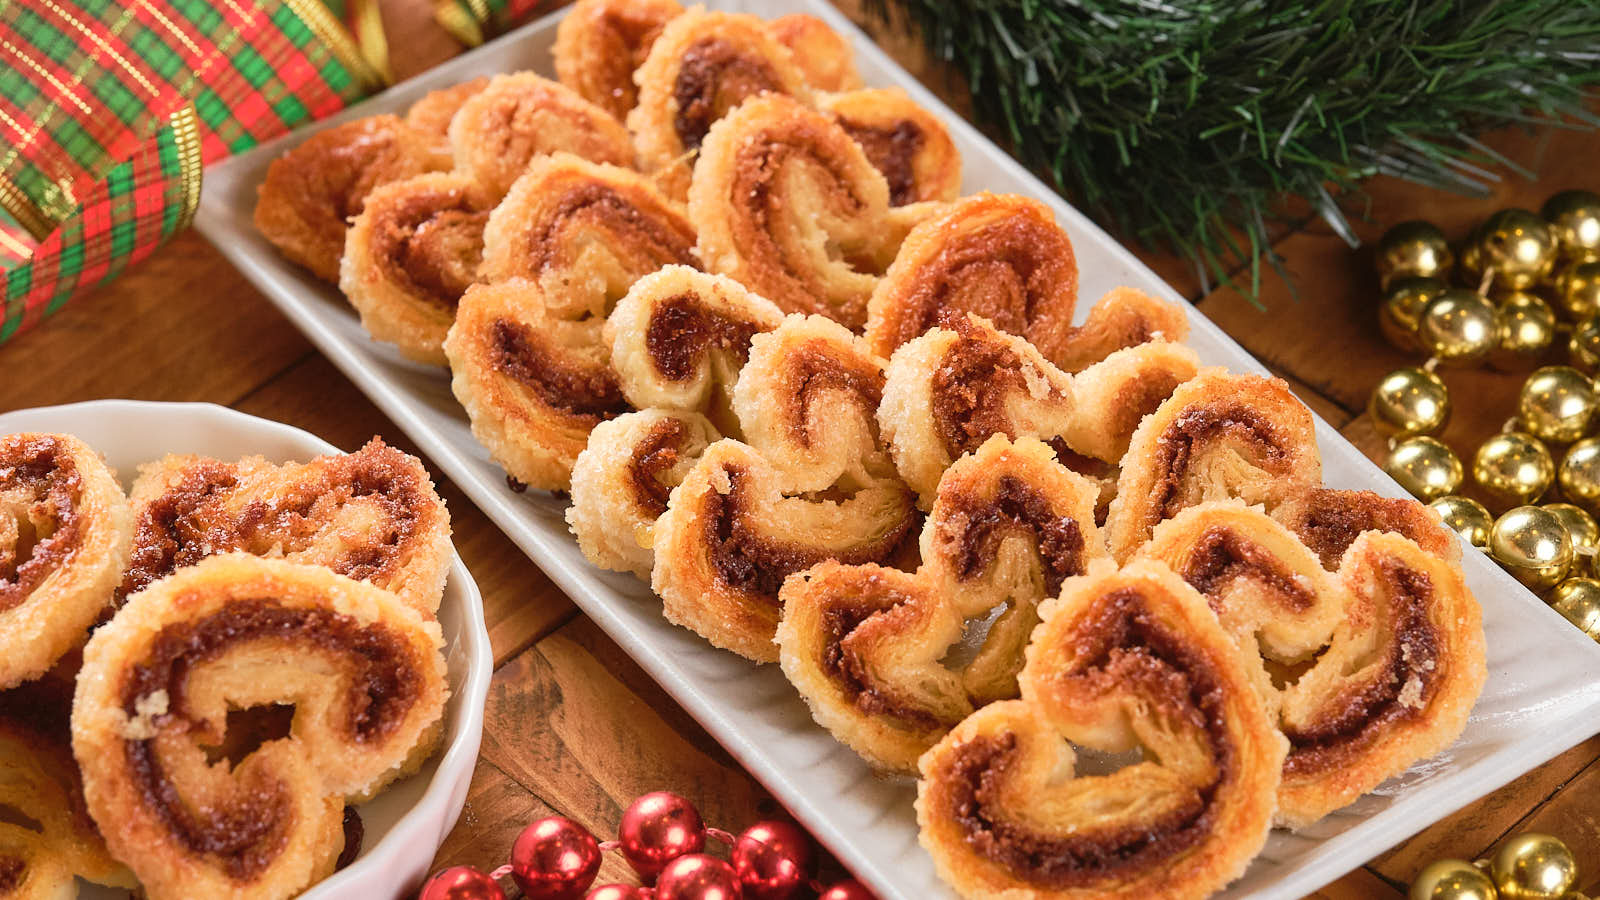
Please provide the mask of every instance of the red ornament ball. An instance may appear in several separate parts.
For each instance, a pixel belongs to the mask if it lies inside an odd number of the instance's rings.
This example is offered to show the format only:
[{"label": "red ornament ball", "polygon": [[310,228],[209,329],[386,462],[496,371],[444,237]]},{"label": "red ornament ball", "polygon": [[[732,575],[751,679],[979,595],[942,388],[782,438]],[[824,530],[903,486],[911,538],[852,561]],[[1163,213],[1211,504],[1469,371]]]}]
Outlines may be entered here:
[{"label": "red ornament ball", "polygon": [[714,857],[697,852],[673,858],[660,872],[656,887],[656,900],[741,900],[740,880],[732,865]]},{"label": "red ornament ball", "polygon": [[828,887],[818,895],[818,900],[876,900],[875,895],[862,883],[853,879],[848,879],[836,883]]},{"label": "red ornament ball", "polygon": [[495,880],[485,873],[470,866],[456,866],[439,871],[425,883],[418,896],[418,900],[505,900],[503,892]]},{"label": "red ornament ball", "polygon": [[649,888],[619,883],[609,883],[595,888],[586,895],[585,900],[652,900],[654,892]]},{"label": "red ornament ball", "polygon": [[669,862],[686,854],[698,853],[705,845],[705,829],[698,811],[688,800],[670,792],[660,791],[642,795],[633,802],[624,813],[618,829],[618,839],[622,852],[636,872],[647,882],[656,877]]},{"label": "red ornament ball", "polygon": [[535,821],[522,831],[513,844],[511,855],[512,877],[530,900],[578,900],[594,881],[601,864],[601,852],[593,836],[579,824],[567,818],[556,816]]},{"label": "red ornament ball", "polygon": [[762,821],[751,826],[739,835],[730,853],[731,861],[739,877],[744,900],[788,900],[809,880],[814,854],[812,843],[807,834],[795,824],[779,821]]}]

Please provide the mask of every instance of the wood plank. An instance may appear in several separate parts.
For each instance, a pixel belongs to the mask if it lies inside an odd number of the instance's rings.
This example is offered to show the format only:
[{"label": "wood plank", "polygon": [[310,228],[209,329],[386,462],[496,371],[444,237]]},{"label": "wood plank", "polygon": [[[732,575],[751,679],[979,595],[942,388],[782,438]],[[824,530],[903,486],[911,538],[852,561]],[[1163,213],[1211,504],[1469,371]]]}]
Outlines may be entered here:
[{"label": "wood plank", "polygon": [[1405,893],[1367,869],[1357,869],[1334,882],[1306,896],[1305,900],[1385,900],[1403,898]]},{"label": "wood plank", "polygon": [[1516,824],[1501,840],[1526,832],[1541,832],[1557,836],[1569,847],[1578,863],[1579,877],[1576,888],[1587,895],[1600,890],[1600,812],[1596,802],[1600,795],[1600,758],[1597,758],[1547,800]]}]

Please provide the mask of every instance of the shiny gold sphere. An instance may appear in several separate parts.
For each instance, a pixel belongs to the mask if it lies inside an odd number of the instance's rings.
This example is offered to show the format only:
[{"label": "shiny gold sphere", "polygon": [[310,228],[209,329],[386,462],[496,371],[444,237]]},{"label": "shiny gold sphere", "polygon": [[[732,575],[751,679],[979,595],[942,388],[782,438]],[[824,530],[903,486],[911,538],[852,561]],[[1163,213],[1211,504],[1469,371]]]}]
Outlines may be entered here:
[{"label": "shiny gold sphere", "polygon": [[1556,317],[1550,305],[1537,295],[1522,291],[1516,291],[1499,298],[1499,327],[1496,348],[1490,352],[1490,361],[1495,368],[1505,371],[1532,368],[1548,350],[1556,337]]},{"label": "shiny gold sphere", "polygon": [[1377,243],[1375,261],[1381,284],[1386,289],[1395,278],[1410,277],[1447,278],[1453,262],[1453,256],[1443,233],[1433,224],[1418,220],[1400,223],[1387,231]]},{"label": "shiny gold sphere", "polygon": [[1580,321],[1575,327],[1569,340],[1568,347],[1570,360],[1573,365],[1587,372],[1593,372],[1600,367],[1600,314]]},{"label": "shiny gold sphere", "polygon": [[1519,395],[1517,416],[1521,426],[1536,437],[1557,443],[1569,443],[1585,436],[1600,405],[1593,382],[1578,369],[1568,366],[1547,366],[1534,371],[1525,382]]},{"label": "shiny gold sphere", "polygon": [[1438,513],[1445,525],[1475,547],[1482,549],[1486,547],[1493,521],[1487,509],[1478,501],[1458,495],[1446,495],[1427,504]]},{"label": "shiny gold sphere", "polygon": [[1568,190],[1550,197],[1541,209],[1541,215],[1549,224],[1563,255],[1571,259],[1600,258],[1600,195],[1584,190]]},{"label": "shiny gold sphere", "polygon": [[1556,298],[1567,317],[1575,321],[1580,321],[1600,312],[1600,259],[1569,262],[1555,272],[1553,279]]},{"label": "shiny gold sphere", "polygon": [[1496,900],[1496,889],[1490,877],[1467,861],[1456,859],[1440,859],[1426,866],[1411,883],[1407,900]]},{"label": "shiny gold sphere", "polygon": [[1495,434],[1478,448],[1473,461],[1473,479],[1496,498],[1513,503],[1527,503],[1536,499],[1546,491],[1554,478],[1555,468],[1551,455],[1542,443],[1528,434],[1517,432]]},{"label": "shiny gold sphere", "polygon": [[1443,429],[1448,421],[1451,409],[1448,389],[1438,376],[1421,368],[1405,367],[1389,373],[1375,387],[1369,401],[1368,410],[1376,429],[1385,436],[1406,436],[1416,434],[1431,434]]},{"label": "shiny gold sphere", "polygon": [[1587,577],[1578,577],[1565,579],[1553,589],[1546,599],[1549,605],[1590,638],[1600,642],[1600,580]]},{"label": "shiny gold sphere", "polygon": [[1558,482],[1565,497],[1590,510],[1600,510],[1600,438],[1586,438],[1575,443],[1566,451],[1558,470]]},{"label": "shiny gold sphere", "polygon": [[1523,289],[1532,286],[1548,276],[1556,261],[1558,247],[1554,233],[1544,220],[1528,210],[1512,208],[1498,211],[1481,225],[1476,235],[1476,243],[1480,251],[1482,264],[1494,272],[1493,287],[1498,290]]},{"label": "shiny gold sphere", "polygon": [[1592,515],[1578,506],[1563,502],[1541,504],[1543,508],[1556,514],[1566,529],[1574,549],[1574,570],[1590,568],[1594,553],[1585,553],[1600,547],[1600,526]]},{"label": "shiny gold sphere", "polygon": [[1418,339],[1424,351],[1446,363],[1457,365],[1470,365],[1480,362],[1497,346],[1499,335],[1499,312],[1492,303],[1472,291],[1461,289],[1450,289],[1432,300],[1424,307],[1418,325]]},{"label": "shiny gold sphere", "polygon": [[1577,865],[1572,853],[1561,840],[1549,835],[1529,832],[1513,837],[1500,847],[1492,859],[1491,870],[1501,900],[1559,900],[1574,884],[1577,878]]},{"label": "shiny gold sphere", "polygon": [[1491,528],[1489,552],[1512,576],[1536,592],[1551,588],[1565,577],[1573,561],[1573,551],[1569,537],[1557,515],[1537,506],[1519,506],[1503,514]]},{"label": "shiny gold sphere", "polygon": [[1432,437],[1416,435],[1402,439],[1396,443],[1385,459],[1384,470],[1412,495],[1426,502],[1454,492],[1460,485],[1463,477],[1463,466],[1450,448]]},{"label": "shiny gold sphere", "polygon": [[1476,292],[1481,283],[1484,269],[1483,253],[1475,241],[1470,240],[1462,247],[1456,269],[1457,282]]},{"label": "shiny gold sphere", "polygon": [[1404,277],[1393,280],[1388,286],[1379,307],[1380,329],[1389,343],[1398,349],[1409,352],[1416,352],[1422,349],[1417,333],[1418,326],[1423,308],[1432,300],[1447,290],[1447,284],[1436,278]]}]

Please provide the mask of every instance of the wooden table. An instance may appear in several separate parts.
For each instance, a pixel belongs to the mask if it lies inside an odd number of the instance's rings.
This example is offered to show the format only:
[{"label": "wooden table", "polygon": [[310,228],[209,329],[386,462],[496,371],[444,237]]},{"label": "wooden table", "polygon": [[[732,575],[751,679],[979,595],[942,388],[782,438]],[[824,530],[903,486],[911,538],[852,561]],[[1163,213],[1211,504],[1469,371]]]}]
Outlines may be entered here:
[{"label": "wooden table", "polygon": [[[696,802],[709,822],[731,829],[780,812],[776,802],[450,484],[440,483],[454,519],[456,545],[482,590],[497,669],[489,695],[481,756],[460,823],[438,853],[437,865],[468,863],[487,869],[504,862],[515,834],[529,820],[558,811],[605,835],[613,834],[622,809],[638,793],[669,787]],[[188,232],[105,288],[77,300],[41,326],[0,349],[0,410],[110,397],[218,403],[304,428],[350,450],[376,433],[413,453],[417,449],[204,240]],[[1411,360],[1381,342],[1374,324],[1375,283],[1368,250],[1354,252],[1318,221],[1284,231],[1274,246],[1298,284],[1298,300],[1284,283],[1267,283],[1258,309],[1233,289],[1206,290],[1185,262],[1159,253],[1140,253],[1169,282],[1291,384],[1310,406],[1376,459],[1382,446],[1361,410],[1380,375]],[[1534,829],[1561,835],[1578,855],[1588,891],[1600,886],[1600,737],[1595,737],[1457,813],[1313,895],[1320,898],[1400,898],[1413,875],[1436,856],[1479,858],[1507,834]],[[1493,135],[1490,144],[1541,176],[1535,183],[1508,174],[1489,199],[1448,196],[1384,178],[1371,182],[1361,238],[1371,241],[1389,224],[1417,216],[1437,222],[1454,239],[1493,210],[1509,205],[1537,208],[1548,194],[1569,187],[1600,188],[1600,135],[1550,129]],[[1462,406],[1443,438],[1465,455],[1508,416],[1520,378],[1484,372],[1450,372],[1446,377]],[[425,0],[385,0],[384,11],[404,78],[458,52],[453,42],[430,22]],[[907,35],[863,22],[900,61],[963,112],[970,109],[960,85],[927,59]],[[624,862],[610,853],[599,879],[630,880]],[[841,7],[862,21],[858,0],[843,0]]]}]

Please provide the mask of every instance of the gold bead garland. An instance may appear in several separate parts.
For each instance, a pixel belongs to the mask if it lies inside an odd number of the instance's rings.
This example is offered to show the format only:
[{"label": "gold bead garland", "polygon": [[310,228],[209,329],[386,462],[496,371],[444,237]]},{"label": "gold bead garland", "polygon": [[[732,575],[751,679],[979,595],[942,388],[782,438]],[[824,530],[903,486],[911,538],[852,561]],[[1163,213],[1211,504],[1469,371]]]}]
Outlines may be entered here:
[{"label": "gold bead garland", "polygon": [[1439,859],[1424,867],[1412,881],[1407,900],[1586,900],[1575,890],[1579,876],[1577,861],[1571,849],[1557,837],[1544,833],[1528,832],[1508,838],[1490,858],[1473,863],[1460,859]]}]

